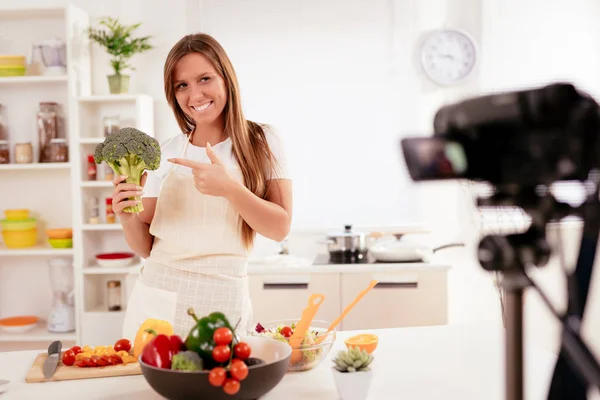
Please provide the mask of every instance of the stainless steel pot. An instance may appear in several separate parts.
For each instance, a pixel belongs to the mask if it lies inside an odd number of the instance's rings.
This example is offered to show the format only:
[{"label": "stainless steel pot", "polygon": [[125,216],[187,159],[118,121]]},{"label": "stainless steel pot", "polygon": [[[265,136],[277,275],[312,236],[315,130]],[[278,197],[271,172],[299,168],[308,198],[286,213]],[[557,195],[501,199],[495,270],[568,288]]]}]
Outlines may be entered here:
[{"label": "stainless steel pot", "polygon": [[345,228],[343,232],[335,233],[331,233],[327,235],[326,239],[319,242],[327,245],[328,250],[331,255],[349,254],[366,253],[368,250],[367,245],[366,234],[361,232],[356,232],[352,231],[352,225],[345,225]]}]

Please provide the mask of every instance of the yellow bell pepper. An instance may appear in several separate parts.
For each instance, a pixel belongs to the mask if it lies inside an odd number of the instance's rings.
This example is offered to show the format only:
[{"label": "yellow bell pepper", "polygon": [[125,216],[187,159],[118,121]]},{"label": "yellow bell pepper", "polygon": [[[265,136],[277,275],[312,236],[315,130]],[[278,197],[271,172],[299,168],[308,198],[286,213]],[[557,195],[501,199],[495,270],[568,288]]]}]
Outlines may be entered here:
[{"label": "yellow bell pepper", "polygon": [[[134,342],[133,351],[133,356],[137,359],[142,352],[146,344],[152,340],[156,335],[163,334],[169,336],[173,335],[173,328],[171,324],[167,321],[163,320],[151,319],[147,319],[140,327],[136,335]],[[155,332],[155,334],[146,331],[151,330]]]}]

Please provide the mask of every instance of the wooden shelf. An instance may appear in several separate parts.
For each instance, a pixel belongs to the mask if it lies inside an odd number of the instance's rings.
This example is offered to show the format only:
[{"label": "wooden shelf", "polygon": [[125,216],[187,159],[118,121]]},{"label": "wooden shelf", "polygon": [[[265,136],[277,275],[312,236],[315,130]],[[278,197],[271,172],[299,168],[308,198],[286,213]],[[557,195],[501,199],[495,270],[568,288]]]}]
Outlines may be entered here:
[{"label": "wooden shelf", "polygon": [[0,10],[0,19],[20,19],[43,18],[57,18],[64,17],[66,9],[59,7],[34,7],[14,8],[2,7]]},{"label": "wooden shelf", "polygon": [[141,268],[141,264],[137,263],[139,264],[125,267],[110,267],[92,266],[83,268],[83,274],[94,275],[99,275],[128,274],[134,274],[132,275],[138,274]]},{"label": "wooden shelf", "polygon": [[56,340],[67,341],[77,341],[77,336],[75,332],[65,333],[52,333],[47,330],[47,325],[43,323],[38,323],[38,325],[31,331],[23,333],[10,333],[0,330],[0,342],[51,342]]},{"label": "wooden shelf", "polygon": [[122,226],[118,223],[115,223],[111,224],[84,224],[82,229],[85,231],[105,231],[122,230]]},{"label": "wooden shelf", "polygon": [[39,244],[33,247],[28,248],[16,249],[7,248],[4,244],[0,244],[0,256],[68,256],[73,255],[73,248],[59,249],[52,248],[48,245]]},{"label": "wooden shelf", "polygon": [[15,77],[9,76],[11,77],[0,77],[0,84],[26,84],[49,83],[59,83],[68,81],[67,76],[13,76]]},{"label": "wooden shelf", "polygon": [[81,183],[81,187],[84,188],[109,188],[113,186],[112,181],[84,181],[82,182]]},{"label": "wooden shelf", "polygon": [[40,163],[18,164],[15,163],[11,164],[0,164],[0,171],[24,171],[31,170],[35,171],[44,170],[68,170],[72,167],[71,163]]}]

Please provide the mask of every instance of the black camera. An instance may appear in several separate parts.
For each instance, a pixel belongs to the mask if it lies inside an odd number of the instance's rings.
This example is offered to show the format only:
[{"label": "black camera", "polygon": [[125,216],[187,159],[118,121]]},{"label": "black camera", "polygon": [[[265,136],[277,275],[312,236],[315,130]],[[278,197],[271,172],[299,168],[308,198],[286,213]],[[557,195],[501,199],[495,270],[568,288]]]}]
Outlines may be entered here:
[{"label": "black camera", "polygon": [[[506,354],[507,365],[506,392],[508,400],[523,400],[523,292],[528,286],[536,289],[552,312],[563,324],[562,344],[549,393],[549,399],[586,400],[589,385],[600,387],[600,366],[581,338],[579,328],[585,308],[600,231],[599,171],[600,167],[600,108],[593,98],[569,83],[554,83],[541,87],[479,96],[440,108],[434,118],[434,134],[430,137],[402,138],[401,147],[409,174],[414,181],[460,179],[490,183],[494,189],[493,196],[478,199],[478,205],[518,206],[533,218],[530,227],[524,232],[507,236],[486,236],[480,242],[478,252],[479,261],[484,269],[501,273],[507,301],[506,332],[507,337]],[[542,266],[548,261],[551,250],[545,239],[546,225],[569,215],[578,215],[584,222],[578,261],[573,273],[568,274],[569,302],[567,313],[560,314],[526,272],[529,266]],[[582,204],[575,206],[558,201],[551,190],[551,185],[561,181],[578,181],[593,189]]]}]

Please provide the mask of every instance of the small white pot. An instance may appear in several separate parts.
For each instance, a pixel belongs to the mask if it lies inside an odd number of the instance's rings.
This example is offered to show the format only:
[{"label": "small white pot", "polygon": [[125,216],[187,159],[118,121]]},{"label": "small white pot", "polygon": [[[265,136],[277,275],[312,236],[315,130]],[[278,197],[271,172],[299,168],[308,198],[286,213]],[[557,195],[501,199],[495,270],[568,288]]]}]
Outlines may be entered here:
[{"label": "small white pot", "polygon": [[337,390],[341,400],[362,400],[366,399],[369,391],[372,375],[372,370],[355,372],[341,372],[332,367],[332,371]]}]

